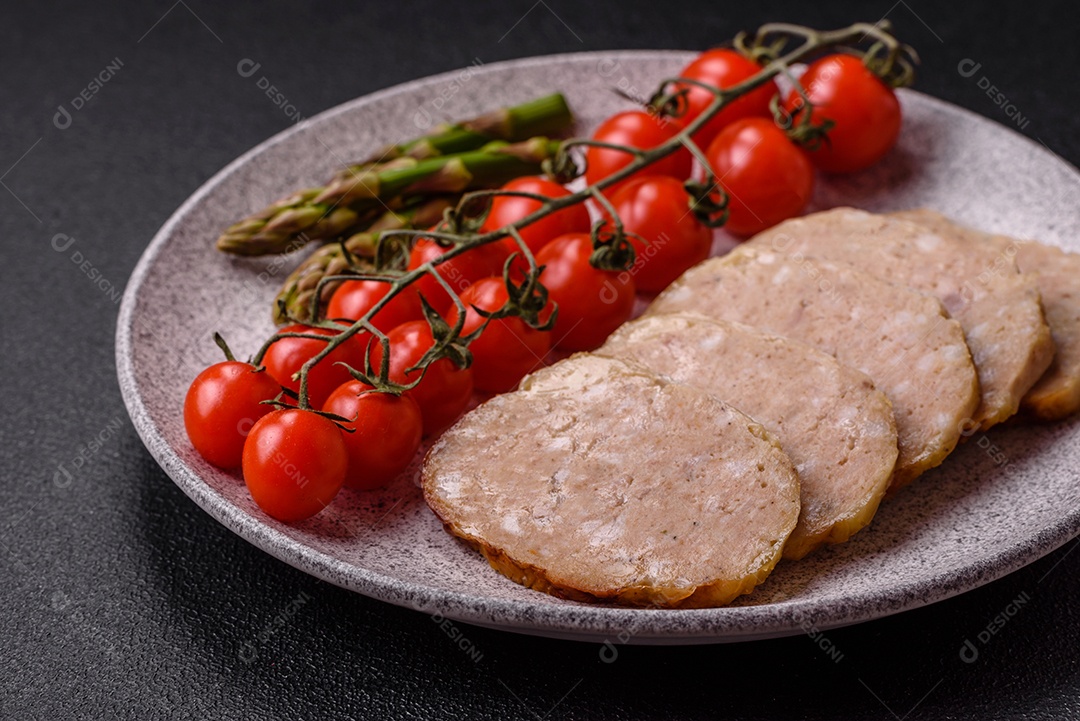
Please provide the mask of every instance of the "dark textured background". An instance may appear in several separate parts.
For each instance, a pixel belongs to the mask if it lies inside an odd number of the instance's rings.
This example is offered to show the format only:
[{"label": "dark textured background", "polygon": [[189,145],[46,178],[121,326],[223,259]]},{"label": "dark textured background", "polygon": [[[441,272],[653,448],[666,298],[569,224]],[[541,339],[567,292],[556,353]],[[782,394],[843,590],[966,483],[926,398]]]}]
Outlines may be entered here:
[{"label": "dark textured background", "polygon": [[[5,414],[0,454],[0,716],[7,718],[409,718],[1080,719],[1080,630],[1075,599],[1080,593],[1080,553],[1069,554],[1075,542],[1007,578],[945,603],[827,634],[832,656],[807,637],[697,649],[620,647],[615,663],[602,663],[597,645],[537,639],[459,626],[481,657],[474,661],[427,616],[341,591],[293,570],[226,531],[185,497],[153,462],[128,422],[115,381],[113,339],[117,306],[107,288],[121,288],[151,236],[180,203],[222,165],[292,121],[235,68],[240,59],[251,58],[305,117],[367,92],[474,62],[569,51],[611,48],[702,48],[769,19],[828,26],[889,16],[925,58],[919,88],[1001,122],[1010,122],[975,81],[985,74],[1029,120],[1025,131],[1074,164],[1080,161],[1072,3],[1013,3],[990,14],[929,0],[852,3],[771,3],[541,2],[225,3],[196,0],[150,0],[111,6],[44,1],[18,5],[3,21],[0,120],[0,233]],[[53,115],[117,57],[123,67],[60,131]],[[1019,597],[1029,599],[968,665],[960,660],[959,649]],[[978,76],[964,79],[956,69],[964,57],[983,63]],[[71,260],[77,251],[102,278],[97,285]],[[50,246],[60,232],[76,240],[61,253]]]}]

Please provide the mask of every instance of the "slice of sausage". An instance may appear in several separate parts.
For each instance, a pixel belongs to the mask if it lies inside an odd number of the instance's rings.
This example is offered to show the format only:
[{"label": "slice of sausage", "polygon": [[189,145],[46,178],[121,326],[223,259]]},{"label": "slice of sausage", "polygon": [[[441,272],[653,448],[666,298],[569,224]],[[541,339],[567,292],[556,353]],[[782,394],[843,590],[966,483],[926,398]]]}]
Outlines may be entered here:
[{"label": "slice of sausage", "polygon": [[721,321],[694,314],[665,314],[649,316],[624,325],[595,353],[639,362],[654,372],[697,387],[724,400],[761,423],[775,435],[795,465],[801,485],[801,510],[799,522],[784,548],[784,558],[800,558],[824,543],[841,543],[870,522],[891,479],[898,453],[896,428],[891,403],[864,373],[841,363],[832,356],[803,343],[738,323]]},{"label": "slice of sausage", "polygon": [[1053,341],[1044,318],[1034,276],[1020,273],[1013,259],[988,247],[935,233],[915,223],[849,208],[837,208],[784,222],[752,238],[750,244],[795,258],[810,256],[847,263],[886,280],[903,284],[936,296],[964,330],[979,377],[983,402],[973,418],[984,430],[1017,413],[1021,399],[1051,364],[1054,352]]},{"label": "slice of sausage", "polygon": [[1021,272],[1034,274],[1041,298],[1045,317],[1056,348],[1055,357],[1047,370],[1021,400],[1021,408],[1024,415],[1047,421],[1060,420],[1080,410],[1080,255],[1047,244],[981,232],[958,224],[941,214],[927,209],[921,209],[891,214],[896,217],[915,222],[943,235],[953,235],[969,241],[991,245],[1000,253],[1014,257]]},{"label": "slice of sausage", "polygon": [[1032,241],[1020,245],[1016,260],[1023,271],[1036,274],[1045,314],[1057,351],[1053,361],[1046,372],[1022,398],[1022,409],[1025,414],[1046,421],[1060,420],[1080,410],[1080,254],[1068,252],[1056,247]]},{"label": "slice of sausage", "polygon": [[688,271],[653,302],[647,314],[693,311],[719,319],[741,322],[807,343],[866,373],[893,404],[898,435],[899,455],[890,488],[898,488],[943,461],[963,435],[972,429],[971,418],[979,402],[978,382],[960,325],[948,317],[938,300],[904,286],[892,284],[844,264],[805,258],[798,261],[759,248],[744,248],[727,256],[708,260]]},{"label": "slice of sausage", "polygon": [[666,607],[720,606],[749,591],[771,572],[800,512],[798,475],[775,439],[759,424],[713,396],[689,386],[664,380],[640,366],[585,354],[574,356],[524,378],[519,390],[492,398],[471,411],[437,441],[427,455],[421,472],[425,499],[449,531],[479,550],[494,568],[518,583],[568,599]]}]

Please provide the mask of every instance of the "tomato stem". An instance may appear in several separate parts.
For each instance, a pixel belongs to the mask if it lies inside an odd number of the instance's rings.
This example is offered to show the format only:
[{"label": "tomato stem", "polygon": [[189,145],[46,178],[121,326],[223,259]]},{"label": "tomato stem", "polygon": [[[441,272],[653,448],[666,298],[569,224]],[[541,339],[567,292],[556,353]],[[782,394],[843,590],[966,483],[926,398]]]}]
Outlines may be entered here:
[{"label": "tomato stem", "polygon": [[[301,367],[297,407],[309,408],[307,385],[309,371],[340,345],[362,331],[371,332],[383,349],[377,376],[371,366],[369,343],[363,377],[380,391],[397,393],[414,386],[419,380],[404,386],[389,381],[389,340],[370,323],[373,317],[406,287],[429,274],[452,299],[458,315],[452,327],[425,300],[424,309],[435,343],[410,371],[421,370],[421,376],[439,359],[448,358],[463,366],[470,361],[468,345],[479,333],[462,336],[466,309],[458,294],[437,270],[438,266],[476,248],[511,236],[529,265],[525,280],[520,287],[511,280],[512,257],[504,268],[504,280],[511,298],[506,315],[514,311],[539,328],[537,301],[546,302],[546,291],[539,281],[541,269],[518,231],[545,217],[591,198],[607,212],[613,230],[604,235],[605,220],[594,225],[592,232],[596,250],[590,262],[599,267],[624,270],[634,263],[634,248],[627,240],[620,217],[603,192],[658,161],[686,147],[701,164],[706,174],[705,181],[688,180],[685,185],[691,197],[691,209],[710,225],[719,225],[726,217],[727,197],[719,186],[719,179],[692,137],[732,101],[768,83],[781,73],[794,80],[789,67],[823,51],[872,42],[862,56],[867,67],[894,86],[911,83],[916,53],[891,35],[888,22],[860,23],[828,32],[785,23],[772,23],[761,26],[752,38],[741,32],[733,42],[738,51],[767,62],[758,73],[723,90],[690,78],[666,78],[652,97],[664,100],[649,106],[654,115],[671,112],[671,102],[680,93],[667,90],[690,85],[702,88],[715,96],[706,109],[664,143],[647,150],[582,138],[561,141],[544,164],[546,172],[564,181],[584,173],[571,155],[573,149],[587,146],[618,150],[633,155],[631,162],[610,175],[571,194],[555,198],[517,191],[477,190],[463,194],[456,205],[446,209],[444,221],[437,230],[389,229],[377,234],[376,273],[352,272],[322,277],[314,294],[319,299],[325,285],[351,279],[370,279],[389,283],[391,289],[360,318],[347,327],[313,317],[308,326],[340,331],[333,336],[279,331],[265,343],[251,362],[258,366],[271,343],[285,337],[315,338],[326,344]],[[526,197],[540,202],[539,208],[508,226],[485,232],[477,232],[492,198],[499,195]],[[400,270],[412,240],[420,236],[431,238],[448,249],[414,270]],[[479,200],[488,201],[479,215],[466,212]],[[806,91],[795,81],[796,92],[806,101]],[[317,310],[317,300],[311,304],[313,313]],[[553,323],[554,314],[543,326]]]},{"label": "tomato stem", "polygon": [[236,361],[235,357],[221,333],[215,332],[213,338],[216,345],[221,349],[225,356],[227,361]]}]

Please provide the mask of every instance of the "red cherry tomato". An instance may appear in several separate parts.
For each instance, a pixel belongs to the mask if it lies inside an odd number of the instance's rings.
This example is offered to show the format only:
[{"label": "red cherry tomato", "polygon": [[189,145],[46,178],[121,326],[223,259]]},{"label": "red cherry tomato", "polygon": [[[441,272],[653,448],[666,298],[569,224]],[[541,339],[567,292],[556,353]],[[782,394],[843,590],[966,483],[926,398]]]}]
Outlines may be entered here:
[{"label": "red cherry tomato", "polygon": [[[479,337],[468,346],[473,354],[472,369],[475,387],[481,391],[504,392],[514,388],[524,375],[541,365],[551,343],[551,332],[533,329],[518,317],[509,316],[489,322]],[[492,312],[502,309],[508,299],[505,283],[501,277],[491,277],[475,282],[461,297],[467,308],[462,334],[471,333],[482,325],[484,319],[474,308]],[[458,314],[455,308],[446,321],[452,325],[457,322]]]},{"label": "red cherry tomato", "polygon": [[813,168],[803,152],[768,118],[746,118],[730,125],[719,134],[707,151],[707,158],[729,198],[729,216],[724,228],[735,235],[750,236],[800,213],[808,203],[813,189]]},{"label": "red cherry tomato", "polygon": [[[583,203],[579,203],[546,216],[519,230],[523,240],[534,255],[549,241],[562,234],[573,232],[588,232],[591,225],[588,211]],[[519,196],[495,196],[489,212],[481,229],[485,232],[493,231],[513,223],[538,210],[542,205],[541,201]],[[571,194],[564,186],[537,176],[528,176],[512,180],[503,186],[504,190],[532,193],[550,198],[560,198]],[[512,237],[503,241],[509,254],[521,251]]]},{"label": "red cherry tomato", "polygon": [[[828,139],[809,155],[816,167],[829,172],[851,172],[865,169],[880,160],[894,145],[898,137],[901,124],[901,109],[895,92],[868,69],[859,58],[844,54],[825,56],[811,64],[800,80],[812,105],[812,122],[819,126],[826,118],[836,123],[828,132]],[[803,110],[803,100],[794,90],[784,103],[784,108],[797,119]]]},{"label": "red cherry tomato", "polygon": [[708,257],[712,243],[712,230],[698,220],[690,209],[690,197],[680,181],[670,177],[656,176],[636,179],[623,186],[612,198],[612,203],[627,233],[637,235],[648,241],[648,245],[632,235],[629,239],[635,248],[636,260],[631,270],[638,291],[659,292],[690,267]]},{"label": "red cherry tomato", "polygon": [[551,301],[558,304],[558,314],[551,334],[555,347],[572,351],[592,350],[600,346],[615,329],[631,316],[635,299],[635,284],[631,273],[599,270],[590,265],[589,259],[593,251],[592,241],[588,234],[568,234],[558,238],[543,248],[537,258],[538,264],[545,266],[540,278],[541,283],[548,289]]},{"label": "red cherry tomato", "polygon": [[[473,377],[471,369],[460,369],[447,358],[442,358],[429,366],[423,378],[417,386],[406,392],[419,405],[423,418],[423,430],[425,435],[430,435],[443,429],[455,420],[466,408],[473,392]],[[387,336],[390,345],[389,376],[394,382],[405,384],[410,383],[420,376],[421,370],[416,370],[406,374],[406,370],[414,366],[434,343],[427,321],[411,321],[395,328]],[[381,343],[373,343],[371,356],[373,368],[377,373],[383,358]]]},{"label": "red cherry tomato", "polygon": [[[470,285],[481,278],[502,274],[503,266],[509,254],[503,244],[495,242],[474,248],[437,266],[437,272],[451,287],[459,295]],[[454,305],[452,299],[435,278],[428,274],[412,284],[436,311],[443,315]],[[411,251],[408,269],[413,270],[447,252],[448,248],[441,247],[434,240],[427,238],[419,238]]]},{"label": "red cherry tomato", "polygon": [[[701,82],[720,89],[729,88],[757,74],[762,68],[758,63],[731,49],[711,49],[699,55],[680,72],[679,76]],[[703,151],[724,127],[737,120],[747,117],[771,117],[769,105],[771,98],[779,91],[773,80],[737,98],[725,107],[693,136]],[[688,84],[678,86],[687,88],[687,111],[679,120],[686,126],[699,116],[716,97],[706,89]]]},{"label": "red cherry tomato", "polygon": [[[344,363],[357,370],[363,370],[367,341],[371,335],[361,333],[350,338],[315,365],[308,376],[308,401],[313,408],[319,408],[334,389],[352,378],[347,369],[337,363]],[[283,386],[298,393],[300,385],[299,378],[293,380],[293,375],[298,373],[305,362],[324,349],[326,343],[317,339],[295,338],[282,338],[272,342],[262,361],[270,375]],[[280,331],[320,335],[329,337],[335,335],[334,331],[296,324],[285,327]]]},{"label": "red cherry tomato", "polygon": [[[372,280],[350,280],[342,284],[331,297],[327,311],[327,318],[355,321],[361,318],[389,293],[391,287],[389,283]],[[422,307],[415,286],[410,285],[403,288],[380,309],[371,320],[373,325],[385,334],[394,327],[408,321],[423,319]]]},{"label": "red cherry tomato", "polygon": [[348,462],[348,454],[339,429],[333,422],[312,412],[295,409],[276,410],[259,420],[252,429],[244,446],[242,466],[244,480],[252,497],[262,510],[275,519],[285,522],[301,521],[317,514],[331,502],[342,486]]},{"label": "red cherry tomato", "polygon": [[348,451],[348,468],[344,483],[351,488],[369,490],[384,486],[398,476],[408,467],[419,447],[422,435],[422,414],[416,402],[408,396],[374,392],[370,387],[353,379],[334,391],[324,405],[324,410],[352,420],[341,425],[354,431],[340,433]]},{"label": "red cherry tomato", "polygon": [[199,454],[211,464],[226,469],[240,467],[245,440],[251,428],[259,419],[273,411],[275,407],[261,402],[277,397],[281,390],[280,384],[264,370],[257,370],[251,364],[234,361],[228,361],[215,364],[202,371],[191,384],[185,398],[183,411],[185,427],[189,438]]},{"label": "red cherry tomato", "polygon": [[[616,114],[604,121],[593,134],[592,139],[604,142],[647,150],[662,144],[678,133],[682,126],[679,122],[670,119],[660,118],[642,111],[627,111]],[[585,155],[587,165],[585,175],[587,183],[591,185],[623,168],[634,160],[633,155],[627,152],[613,149],[589,147]],[[633,178],[648,175],[668,175],[681,180],[689,177],[692,167],[692,157],[687,149],[681,149],[629,177]],[[604,190],[607,195],[614,193],[626,180]]]}]

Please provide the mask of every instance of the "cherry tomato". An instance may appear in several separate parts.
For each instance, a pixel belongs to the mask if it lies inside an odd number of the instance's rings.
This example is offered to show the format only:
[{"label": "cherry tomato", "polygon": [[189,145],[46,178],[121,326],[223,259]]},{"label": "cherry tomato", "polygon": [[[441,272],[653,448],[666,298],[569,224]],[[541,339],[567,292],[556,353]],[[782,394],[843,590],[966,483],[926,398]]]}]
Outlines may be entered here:
[{"label": "cherry tomato", "polygon": [[[424,435],[430,435],[443,429],[455,420],[466,408],[473,392],[473,375],[471,369],[459,369],[450,359],[442,358],[429,366],[425,375],[417,386],[406,392],[418,405],[422,413]],[[414,366],[434,343],[427,321],[411,321],[394,328],[387,336],[390,345],[389,368],[390,379],[398,383],[410,383],[420,376],[421,370],[416,370],[406,374],[406,370]],[[377,373],[382,359],[382,345],[374,342],[371,355],[373,368]]]},{"label": "cherry tomato", "polygon": [[[523,240],[534,255],[549,241],[562,234],[573,232],[588,232],[591,225],[588,211],[582,202],[541,218],[519,230]],[[496,230],[515,222],[538,210],[543,205],[540,201],[518,196],[495,196],[489,212],[481,229],[485,232]],[[526,192],[551,198],[560,198],[572,194],[566,188],[559,184],[541,177],[527,176],[512,180],[503,186],[504,190]],[[512,237],[502,241],[510,254],[521,251]]]},{"label": "cherry tomato", "polygon": [[[627,111],[616,114],[604,121],[593,134],[592,139],[604,142],[647,150],[662,144],[678,133],[682,126],[675,120],[660,118],[643,111]],[[587,165],[585,175],[587,183],[591,185],[623,168],[634,160],[633,155],[627,152],[613,149],[589,147],[585,155]],[[681,149],[634,174],[630,178],[648,175],[668,175],[681,180],[689,177],[692,167],[692,157],[687,149]],[[626,180],[605,189],[605,194],[613,194]]]},{"label": "cherry tomato", "polygon": [[408,396],[374,392],[370,387],[355,379],[344,384],[334,391],[323,407],[325,411],[354,420],[341,424],[354,431],[341,433],[348,453],[348,468],[345,479],[346,486],[362,490],[370,490],[386,485],[406,469],[417,452],[422,438],[422,414],[416,402]]},{"label": "cherry tomato", "polygon": [[[479,337],[468,346],[473,354],[472,370],[475,387],[483,391],[504,392],[515,388],[522,377],[541,364],[551,345],[551,332],[533,329],[518,317],[509,316],[489,322]],[[501,277],[488,277],[473,284],[461,297],[467,308],[462,334],[471,333],[482,325],[484,319],[475,309],[493,312],[502,308],[508,299],[505,283]],[[451,325],[457,322],[458,314],[455,307],[446,320]]]},{"label": "cherry tomato", "polygon": [[735,235],[749,236],[796,215],[804,209],[811,196],[813,188],[813,168],[804,154],[770,118],[746,118],[730,125],[721,132],[709,147],[706,156],[729,197],[729,216],[724,228]]},{"label": "cherry tomato", "polygon": [[246,437],[254,423],[274,410],[274,406],[260,403],[275,398],[281,391],[280,385],[264,370],[257,370],[251,364],[235,361],[227,361],[215,364],[202,371],[191,384],[185,398],[183,411],[185,427],[189,438],[199,454],[211,464],[226,469],[240,467]]},{"label": "cherry tomato", "polygon": [[636,179],[623,186],[612,198],[612,203],[627,233],[640,236],[648,241],[648,245],[631,235],[630,240],[636,251],[635,265],[631,268],[637,290],[658,293],[689,268],[708,257],[712,243],[712,230],[698,220],[690,209],[690,197],[680,181],[670,177],[656,176]]},{"label": "cherry tomato", "polygon": [[[699,55],[680,72],[679,76],[705,83],[720,89],[729,88],[757,74],[762,68],[758,63],[731,49],[711,49]],[[756,116],[771,117],[769,105],[771,98],[779,91],[771,79],[765,84],[734,100],[725,107],[694,135],[694,139],[704,150],[724,127],[739,119]],[[713,102],[715,96],[704,88],[683,83],[680,87],[687,88],[687,111],[680,119],[684,126],[693,121]]]},{"label": "cherry tomato", "polygon": [[[358,370],[363,371],[367,342],[371,335],[360,333],[349,339],[316,364],[308,375],[308,400],[312,407],[319,408],[334,389],[352,378],[347,369],[337,363],[344,363]],[[300,384],[299,378],[293,379],[294,374],[298,374],[304,363],[322,350],[327,343],[316,339],[296,338],[281,338],[272,343],[263,358],[263,362],[271,376],[283,386],[298,393]],[[333,331],[296,324],[285,327],[280,331],[330,336],[336,335]]]},{"label": "cherry tomato", "polygon": [[558,313],[552,333],[553,344],[559,348],[572,351],[592,350],[600,346],[615,329],[631,316],[635,299],[635,282],[630,272],[605,271],[594,268],[588,261],[594,249],[589,234],[569,234],[557,238],[542,249],[537,257],[538,264],[545,266],[540,278],[541,283],[548,289],[551,301],[558,304]]},{"label": "cherry tomato", "polygon": [[[342,284],[331,297],[327,311],[327,318],[355,321],[362,317],[389,293],[391,287],[389,283],[372,280],[350,280]],[[403,288],[380,309],[371,320],[373,325],[385,334],[394,327],[408,321],[424,319],[419,296],[414,285],[410,285]]]},{"label": "cherry tomato", "polygon": [[244,480],[252,497],[262,510],[275,519],[285,522],[301,521],[315,515],[328,505],[338,493],[343,483],[348,463],[348,454],[341,432],[333,422],[313,412],[294,409],[283,409],[272,412],[258,421],[252,429],[244,446],[242,466]]},{"label": "cherry tomato", "polygon": [[[867,168],[882,158],[895,145],[901,127],[901,109],[894,91],[866,67],[859,58],[844,54],[825,56],[811,64],[800,80],[812,105],[812,122],[816,125],[827,119],[836,123],[828,132],[828,139],[809,155],[817,167],[828,172],[851,172]],[[803,100],[794,90],[784,103],[784,108],[797,119],[803,108]]]},{"label": "cherry tomato", "polygon": [[[504,244],[495,242],[479,246],[445,262],[437,267],[437,272],[459,295],[476,280],[493,275],[501,275],[505,261],[509,254]],[[454,304],[448,293],[441,286],[435,278],[428,274],[416,281],[413,285],[435,310],[444,315]],[[441,247],[434,240],[427,238],[419,238],[411,251],[408,269],[413,270],[447,252],[448,248]]]}]

